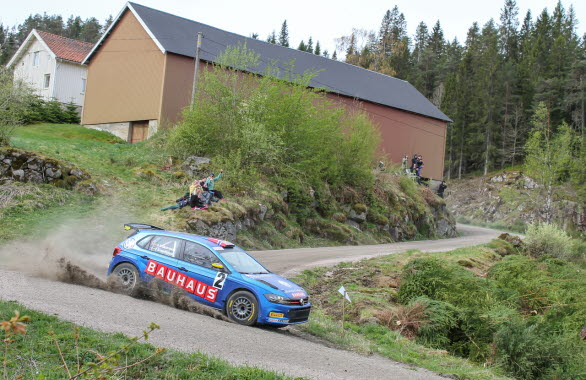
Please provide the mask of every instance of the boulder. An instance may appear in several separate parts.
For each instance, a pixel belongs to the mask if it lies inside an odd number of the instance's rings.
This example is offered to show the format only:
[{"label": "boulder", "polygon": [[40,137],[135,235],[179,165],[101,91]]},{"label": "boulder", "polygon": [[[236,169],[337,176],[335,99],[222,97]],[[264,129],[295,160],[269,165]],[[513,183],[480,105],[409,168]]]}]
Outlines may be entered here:
[{"label": "boulder", "polygon": [[358,213],[354,209],[350,209],[349,213],[348,214],[348,219],[349,219],[357,223],[363,223],[366,221],[367,215],[367,211]]},{"label": "boulder", "polygon": [[189,176],[195,179],[201,179],[206,177],[209,175],[210,165],[211,159],[204,157],[190,156],[183,162],[182,166],[182,170]]},{"label": "boulder", "polygon": [[20,169],[16,170],[13,170],[12,172],[12,176],[15,180],[23,182],[25,179],[25,174],[24,170]]}]

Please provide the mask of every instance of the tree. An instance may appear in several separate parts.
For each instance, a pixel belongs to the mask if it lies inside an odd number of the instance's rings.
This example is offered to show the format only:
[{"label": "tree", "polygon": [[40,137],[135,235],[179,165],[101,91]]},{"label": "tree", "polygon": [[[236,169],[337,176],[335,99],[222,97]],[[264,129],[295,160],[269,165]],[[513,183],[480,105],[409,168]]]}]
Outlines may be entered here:
[{"label": "tree", "polygon": [[303,40],[301,40],[300,44],[299,44],[297,49],[301,51],[307,51],[307,48]]},{"label": "tree", "polygon": [[306,51],[310,53],[312,53],[314,52],[313,43],[312,37],[310,36],[307,43],[306,47]]},{"label": "tree", "polygon": [[33,97],[31,89],[22,81],[13,81],[13,77],[12,72],[0,66],[0,146],[9,144],[12,135],[16,127],[22,124],[23,114],[29,102]]},{"label": "tree", "polygon": [[289,47],[289,35],[288,31],[287,20],[284,20],[281,29],[278,39],[278,44],[282,46]]},{"label": "tree", "polygon": [[274,44],[278,43],[277,42],[277,39],[275,31],[273,29],[273,31],[267,38],[267,42]]},{"label": "tree", "polygon": [[67,21],[66,28],[66,34],[65,32],[66,37],[73,39],[79,39],[81,35],[83,27],[83,23],[82,18],[78,16],[74,18],[73,14]]},{"label": "tree", "polygon": [[98,41],[100,37],[101,31],[101,26],[99,22],[96,18],[92,17],[84,21],[81,32],[78,38],[83,41],[93,43]]},{"label": "tree", "polygon": [[259,38],[259,34],[257,33],[251,33],[250,37],[253,39],[257,39]]},{"label": "tree", "polygon": [[316,44],[316,46],[313,53],[316,55],[321,55],[321,49],[319,41],[317,41]]},{"label": "tree", "polygon": [[528,175],[535,179],[542,187],[543,204],[545,213],[545,222],[551,223],[553,219],[552,209],[554,186],[559,183],[565,178],[567,178],[568,170],[571,164],[571,147],[573,144],[573,139],[571,130],[565,123],[561,125],[557,134],[553,134],[551,126],[548,120],[548,111],[544,103],[540,103],[537,108],[532,122],[533,126],[533,131],[525,146],[526,155],[525,162],[525,169]]}]

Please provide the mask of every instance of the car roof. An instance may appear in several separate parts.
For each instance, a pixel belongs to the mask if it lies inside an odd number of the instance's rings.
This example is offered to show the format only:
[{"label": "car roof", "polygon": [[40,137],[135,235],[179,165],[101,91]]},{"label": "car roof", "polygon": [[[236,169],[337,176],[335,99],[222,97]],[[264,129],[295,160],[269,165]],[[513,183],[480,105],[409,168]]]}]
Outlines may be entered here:
[{"label": "car roof", "polygon": [[210,248],[221,247],[220,242],[221,244],[222,240],[217,240],[217,242],[209,240],[208,241],[208,237],[182,232],[171,231],[163,230],[155,230],[146,229],[138,231],[140,234],[149,235],[161,235],[181,238],[199,243],[206,246]]}]

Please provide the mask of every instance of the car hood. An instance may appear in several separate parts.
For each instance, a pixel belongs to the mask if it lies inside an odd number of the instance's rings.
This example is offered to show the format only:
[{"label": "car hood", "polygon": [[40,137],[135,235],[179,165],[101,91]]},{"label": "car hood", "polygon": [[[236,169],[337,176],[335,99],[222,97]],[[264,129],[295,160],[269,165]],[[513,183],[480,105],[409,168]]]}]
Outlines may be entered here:
[{"label": "car hood", "polygon": [[291,281],[279,275],[272,273],[268,273],[266,274],[247,274],[246,276],[252,279],[256,280],[269,286],[274,289],[279,290],[285,293],[288,297],[295,298],[303,298],[307,296],[307,292],[302,288],[298,285]]}]

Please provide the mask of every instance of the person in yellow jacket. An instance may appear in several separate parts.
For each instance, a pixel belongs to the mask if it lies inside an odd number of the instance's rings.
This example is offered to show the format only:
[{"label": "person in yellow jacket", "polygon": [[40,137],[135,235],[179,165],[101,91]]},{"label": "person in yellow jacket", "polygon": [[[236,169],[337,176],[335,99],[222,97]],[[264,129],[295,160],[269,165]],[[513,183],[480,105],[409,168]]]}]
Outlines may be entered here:
[{"label": "person in yellow jacket", "polygon": [[203,197],[204,190],[202,184],[205,183],[205,179],[201,180],[194,180],[191,184],[189,188],[190,200],[190,207],[195,208],[204,208],[208,205],[204,202]]}]

